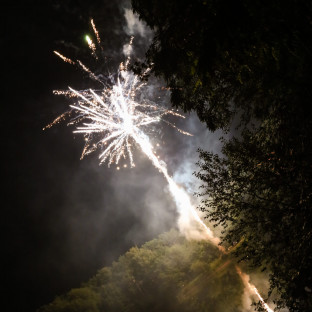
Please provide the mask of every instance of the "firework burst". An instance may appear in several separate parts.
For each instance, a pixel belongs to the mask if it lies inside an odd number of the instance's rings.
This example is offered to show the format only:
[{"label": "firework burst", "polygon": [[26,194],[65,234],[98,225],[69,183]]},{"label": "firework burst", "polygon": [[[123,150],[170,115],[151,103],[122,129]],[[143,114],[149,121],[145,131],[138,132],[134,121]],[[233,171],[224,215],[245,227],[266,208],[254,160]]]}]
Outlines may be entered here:
[{"label": "firework burst", "polygon": [[[168,173],[165,163],[157,158],[147,135],[152,125],[162,121],[173,127],[183,134],[192,135],[178,128],[172,123],[164,118],[169,115],[184,118],[186,118],[177,112],[155,104],[154,102],[146,99],[141,100],[140,94],[142,87],[146,84],[141,82],[137,76],[128,71],[131,56],[128,56],[125,63],[121,63],[116,75],[98,76],[79,60],[74,61],[55,51],[53,52],[65,62],[77,66],[89,75],[91,79],[103,85],[100,90],[92,89],[78,91],[69,87],[69,90],[57,90],[53,93],[75,99],[75,103],[70,106],[70,110],[58,117],[43,129],[49,128],[69,117],[69,125],[75,125],[74,133],[84,134],[85,144],[81,158],[95,151],[100,150],[99,158],[100,164],[107,162],[109,167],[112,163],[118,164],[121,158],[129,158],[130,166],[134,168],[133,151],[133,146],[137,145],[153,164],[163,175],[168,183],[170,192],[176,204],[180,216],[179,225],[181,230],[186,234],[184,227],[189,225],[193,221],[201,227],[201,231],[196,230],[192,238],[208,239],[224,253],[224,248],[219,245],[220,239],[214,236],[212,232],[200,218],[191,203],[190,198],[183,188],[179,187]],[[97,46],[103,51],[99,34],[92,19],[91,23],[96,39],[95,44],[89,36],[85,37],[93,57],[98,60]],[[256,288],[247,281],[246,285],[259,299],[266,311],[272,312],[261,296]],[[244,282],[246,276],[237,268],[238,273]],[[130,46],[133,39],[131,37]]]},{"label": "firework burst", "polygon": [[[112,75],[107,76],[105,80],[98,77],[80,61],[75,62],[56,51],[54,53],[64,61],[71,64],[76,64],[87,73],[92,79],[101,83],[105,87],[100,90],[95,90],[91,89],[78,91],[71,88],[65,91],[54,91],[55,94],[61,94],[71,98],[76,98],[75,104],[71,105],[69,114],[74,116],[69,123],[77,126],[73,133],[82,133],[85,137],[85,146],[83,150],[81,158],[91,153],[96,150],[101,150],[99,158],[101,164],[107,161],[109,166],[113,163],[118,164],[121,158],[129,158],[130,166],[134,166],[132,147],[134,146],[134,142],[138,143],[137,137],[142,138],[151,125],[163,121],[187,136],[191,134],[178,128],[163,117],[170,115],[184,118],[184,116],[172,110],[167,109],[152,102],[146,99],[140,101],[136,100],[139,96],[142,88],[145,84],[140,81],[137,76],[128,71],[129,57],[125,64],[121,63],[115,79]],[[58,117],[50,124],[46,128],[50,127],[64,118]],[[90,43],[90,37],[88,43],[93,54],[95,54],[95,45]]]}]

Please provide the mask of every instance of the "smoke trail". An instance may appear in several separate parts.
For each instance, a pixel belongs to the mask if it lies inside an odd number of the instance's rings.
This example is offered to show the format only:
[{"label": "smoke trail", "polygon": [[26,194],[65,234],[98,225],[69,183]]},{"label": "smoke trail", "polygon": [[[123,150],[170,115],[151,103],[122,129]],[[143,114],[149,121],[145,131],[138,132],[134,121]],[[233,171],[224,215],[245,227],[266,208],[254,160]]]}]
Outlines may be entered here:
[{"label": "smoke trail", "polygon": [[242,272],[238,266],[236,266],[236,269],[238,274],[241,278],[245,286],[245,289],[249,290],[251,293],[256,295],[265,309],[269,312],[274,312],[265,302],[264,300],[255,286],[249,282],[250,278],[247,274]]},{"label": "smoke trail", "polygon": [[[189,197],[185,191],[177,185],[174,181],[169,175],[166,166],[164,162],[159,160],[154,153],[151,145],[147,136],[141,132],[137,134],[132,134],[134,139],[148,158],[152,161],[153,165],[161,172],[166,179],[168,183],[170,192],[176,204],[178,212],[180,216],[178,221],[178,225],[180,230],[187,238],[198,239],[208,239],[216,245],[223,251],[225,249],[221,246],[219,246],[220,239],[214,236],[212,232],[204,223],[199,217],[195,209],[192,205]],[[198,229],[195,225],[196,223],[201,225],[202,229]],[[192,221],[194,222],[192,225]]]},{"label": "smoke trail", "polygon": [[[219,245],[220,239],[214,236],[212,232],[199,217],[195,209],[191,204],[189,196],[183,189],[179,187],[169,175],[167,171],[165,163],[161,162],[152,151],[152,147],[147,137],[142,132],[136,135],[133,135],[134,140],[138,143],[145,155],[151,160],[153,164],[165,177],[168,183],[171,194],[176,204],[180,216],[178,224],[181,232],[185,234],[186,238],[190,238],[207,239],[215,245],[225,254],[225,249]],[[250,292],[256,295],[267,312],[274,312],[266,303],[255,286],[249,282],[249,275],[241,271],[237,265],[236,269],[244,284],[245,289],[249,289]],[[205,232],[201,232],[197,229],[189,226],[192,219],[202,226]]]}]

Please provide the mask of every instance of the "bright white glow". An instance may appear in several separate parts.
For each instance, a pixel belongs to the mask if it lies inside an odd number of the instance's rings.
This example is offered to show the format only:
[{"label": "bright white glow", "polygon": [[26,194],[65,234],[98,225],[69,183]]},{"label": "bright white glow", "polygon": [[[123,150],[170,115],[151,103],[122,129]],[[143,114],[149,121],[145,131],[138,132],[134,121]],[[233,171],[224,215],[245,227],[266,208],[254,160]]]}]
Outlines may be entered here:
[{"label": "bright white glow", "polygon": [[[208,239],[224,253],[224,248],[219,245],[220,239],[214,236],[212,232],[199,217],[196,210],[191,203],[190,197],[172,178],[168,173],[165,163],[155,153],[146,132],[152,125],[163,121],[186,135],[190,135],[163,118],[167,115],[185,117],[174,111],[161,107],[150,101],[136,101],[136,95],[144,85],[135,75],[127,71],[130,58],[129,56],[125,64],[121,63],[116,78],[109,76],[104,81],[78,60],[74,62],[56,51],[54,53],[64,61],[78,66],[82,69],[94,80],[100,83],[104,87],[99,90],[85,90],[77,91],[71,88],[65,91],[55,91],[54,93],[77,99],[76,103],[70,106],[70,111],[58,117],[50,124],[46,128],[50,127],[64,119],[66,115],[75,114],[69,124],[77,125],[73,133],[82,133],[85,137],[85,145],[81,158],[99,149],[101,151],[99,156],[100,164],[107,162],[109,167],[112,163],[118,164],[121,158],[129,158],[131,168],[135,166],[133,159],[133,149],[134,145],[138,146],[145,155],[149,158],[152,163],[163,175],[168,183],[170,192],[175,202],[180,216],[179,221],[179,228],[183,234],[190,238]],[[243,273],[237,268],[238,273],[246,285],[256,294],[263,305],[268,312],[273,312],[264,301],[255,286],[251,285],[246,278],[247,275]],[[87,35],[87,41],[93,55],[96,56],[96,46]],[[91,24],[96,35],[98,46],[101,42],[92,19]],[[202,228],[200,232],[197,227],[192,225],[193,221]],[[120,165],[115,168],[120,171]],[[131,38],[130,45],[133,43]]]},{"label": "bright white glow", "polygon": [[[176,111],[170,110],[160,106],[151,101],[143,100],[137,101],[136,96],[144,85],[135,75],[127,70],[130,59],[129,55],[125,64],[121,63],[116,77],[110,76],[103,80],[78,60],[75,63],[58,52],[54,52],[64,61],[77,65],[94,80],[99,82],[105,87],[98,90],[84,90],[78,91],[71,88],[66,91],[55,91],[55,94],[62,94],[68,97],[78,99],[72,106],[69,114],[74,115],[69,124],[77,125],[73,133],[82,133],[85,137],[85,145],[81,158],[95,151],[100,150],[99,158],[100,164],[107,162],[109,167],[112,163],[119,165],[120,158],[129,158],[130,167],[134,167],[133,152],[133,147],[137,145],[151,161],[154,166],[163,174],[168,183],[170,192],[176,204],[180,217],[178,222],[181,231],[188,238],[209,239],[223,251],[225,250],[218,245],[220,241],[204,223],[198,215],[187,193],[175,183],[168,173],[165,163],[154,153],[154,149],[146,133],[152,125],[163,121],[185,135],[192,135],[176,127],[163,117],[170,115],[185,118]],[[95,53],[95,46],[87,35],[87,40],[92,53]],[[62,118],[59,117],[46,128],[48,128],[66,117],[62,114]],[[96,29],[92,20],[93,29]],[[131,37],[130,46],[133,39]],[[101,40],[97,40],[99,45]]]},{"label": "bright white glow", "polygon": [[89,47],[91,49],[93,57],[94,56],[97,60],[98,58],[96,54],[96,47],[91,38],[87,35],[85,37]]},{"label": "bright white glow", "polygon": [[249,282],[249,275],[246,274],[242,272],[238,266],[236,266],[236,269],[243,282],[244,285],[251,293],[256,295],[267,312],[274,312],[267,304],[264,300],[255,286]]}]

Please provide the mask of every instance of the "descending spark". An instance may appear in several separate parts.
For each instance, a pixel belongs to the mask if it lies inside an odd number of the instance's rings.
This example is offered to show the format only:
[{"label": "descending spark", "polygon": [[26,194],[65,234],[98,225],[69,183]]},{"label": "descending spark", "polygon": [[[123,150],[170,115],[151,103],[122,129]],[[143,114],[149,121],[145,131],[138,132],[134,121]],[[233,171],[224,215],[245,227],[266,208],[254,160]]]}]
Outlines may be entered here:
[{"label": "descending spark", "polygon": [[91,23],[94,33],[95,34],[97,39],[97,43],[101,46],[101,40],[98,32],[94,23],[93,19],[91,19]]},{"label": "descending spark", "polygon": [[56,55],[60,57],[63,61],[71,64],[75,64],[75,62],[68,58],[64,56],[60,53],[56,51],[53,51]]},{"label": "descending spark", "polygon": [[[191,219],[196,221],[201,226],[205,233],[205,237],[213,243],[225,254],[224,248],[219,245],[220,239],[214,236],[212,232],[200,218],[191,202],[189,195],[181,188],[177,184],[168,173],[165,162],[158,159],[154,152],[147,133],[152,125],[163,121],[184,134],[191,135],[163,118],[168,115],[186,118],[175,111],[161,107],[152,102],[145,100],[140,102],[136,101],[136,95],[145,84],[140,82],[137,76],[127,71],[130,60],[129,54],[125,64],[121,63],[116,78],[110,76],[105,79],[96,75],[80,61],[75,62],[56,51],[53,52],[64,61],[79,66],[94,80],[98,82],[104,87],[100,90],[93,89],[78,91],[71,88],[65,91],[54,91],[55,94],[59,94],[78,99],[76,103],[70,106],[71,110],[58,117],[50,124],[46,128],[50,127],[64,119],[69,114],[76,114],[68,123],[76,125],[74,132],[84,134],[85,138],[85,145],[81,157],[82,158],[100,148],[101,152],[99,158],[101,164],[107,161],[109,166],[113,163],[118,164],[121,158],[129,158],[131,168],[135,166],[133,158],[133,146],[137,145],[151,161],[154,167],[162,173],[168,183],[170,192],[176,204],[180,217],[180,228],[183,223],[188,223]],[[273,312],[264,301],[255,286],[251,285],[244,277],[242,272],[237,268],[238,273],[246,285],[256,294],[263,305],[268,312]],[[90,38],[86,36],[91,53],[95,55],[96,47]],[[100,39],[92,19],[91,23],[99,45]],[[129,51],[131,51],[132,37],[130,43]],[[121,170],[118,165],[116,170]]]},{"label": "descending spark", "polygon": [[54,121],[43,128],[43,130],[44,130],[48,129],[57,124],[61,122],[62,121],[66,120],[67,115],[71,114],[70,113],[69,111],[67,112],[66,112],[57,117]]},{"label": "descending spark", "polygon": [[54,89],[53,94],[58,95],[63,95],[70,98],[72,97],[76,97],[78,96],[74,94],[70,91],[66,90],[55,90]]},{"label": "descending spark", "polygon": [[92,52],[91,53],[97,60],[98,58],[96,54],[96,47],[91,38],[87,35],[85,36],[87,37],[85,37],[89,47],[90,48]]},{"label": "descending spark", "polygon": [[103,84],[103,83],[94,73],[79,60],[77,60],[77,62],[83,71],[84,71],[89,74],[89,77],[94,80],[99,82],[99,83]]}]

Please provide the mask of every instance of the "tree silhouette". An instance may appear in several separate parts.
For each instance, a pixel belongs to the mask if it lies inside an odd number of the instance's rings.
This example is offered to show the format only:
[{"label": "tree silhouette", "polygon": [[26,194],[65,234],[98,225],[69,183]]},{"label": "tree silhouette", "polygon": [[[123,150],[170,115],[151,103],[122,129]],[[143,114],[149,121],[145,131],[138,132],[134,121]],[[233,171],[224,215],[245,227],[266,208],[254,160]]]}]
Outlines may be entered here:
[{"label": "tree silhouette", "polygon": [[223,156],[200,151],[200,171],[196,174],[204,182],[201,194],[207,196],[203,201],[201,209],[207,212],[207,218],[224,226],[224,244],[235,245],[235,254],[240,258],[248,260],[255,266],[268,267],[271,273],[271,290],[276,289],[280,295],[278,307],[286,306],[292,311],[311,311],[312,306],[311,253],[312,230],[311,225],[311,170],[312,148],[311,143],[312,91],[312,40],[312,7],[310,2],[301,0],[274,1],[246,0],[173,1],[167,0],[152,1],[132,0],[133,9],[156,33],[147,53],[145,63],[133,64],[134,71],[141,73],[145,67],[151,66],[151,72],[164,78],[172,92],[171,101],[173,105],[187,111],[195,110],[201,121],[205,122],[210,130],[222,129],[228,131],[234,118],[240,130],[238,137],[223,142]]}]

